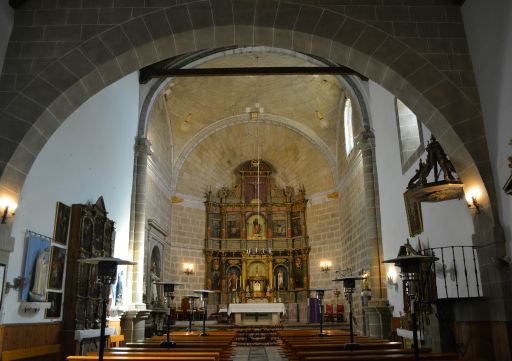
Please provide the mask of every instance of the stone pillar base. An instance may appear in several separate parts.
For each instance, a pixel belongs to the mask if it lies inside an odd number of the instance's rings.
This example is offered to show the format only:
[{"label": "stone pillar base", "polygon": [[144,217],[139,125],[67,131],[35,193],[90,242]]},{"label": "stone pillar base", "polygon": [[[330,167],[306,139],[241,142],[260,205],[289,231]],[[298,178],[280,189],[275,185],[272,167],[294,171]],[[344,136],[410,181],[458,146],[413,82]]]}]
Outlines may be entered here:
[{"label": "stone pillar base", "polygon": [[390,308],[386,301],[373,300],[368,303],[368,306],[363,308],[366,326],[366,335],[370,337],[385,339],[390,337],[391,333],[391,322],[392,316]]},{"label": "stone pillar base", "polygon": [[145,320],[149,317],[151,310],[129,310],[124,313],[122,317],[122,331],[125,337],[125,342],[135,342],[144,340],[145,336]]}]

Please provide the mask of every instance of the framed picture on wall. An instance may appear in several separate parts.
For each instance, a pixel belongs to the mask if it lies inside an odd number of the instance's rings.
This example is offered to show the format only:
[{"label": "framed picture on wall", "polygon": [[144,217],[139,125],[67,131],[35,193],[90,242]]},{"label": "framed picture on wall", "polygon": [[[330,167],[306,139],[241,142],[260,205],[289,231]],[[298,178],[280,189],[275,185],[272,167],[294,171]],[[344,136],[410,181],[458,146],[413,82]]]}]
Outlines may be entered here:
[{"label": "framed picture on wall", "polygon": [[62,289],[66,254],[66,250],[67,249],[55,246],[52,246],[51,251],[50,267],[48,279],[48,288],[55,289],[59,290]]},{"label": "framed picture on wall", "polygon": [[51,239],[45,236],[29,231],[27,231],[26,238],[26,248],[23,277],[28,281],[23,283],[23,287],[21,297],[21,301],[34,301],[38,302],[45,301],[45,293],[47,286],[48,273],[49,273],[50,250]]},{"label": "framed picture on wall", "polygon": [[45,310],[45,318],[49,319],[60,318],[61,314],[62,300],[62,293],[58,292],[47,292],[47,294],[46,301],[51,303],[51,307],[50,308]]},{"label": "framed picture on wall", "polygon": [[70,219],[71,208],[68,206],[60,202],[57,202],[56,211],[55,223],[54,228],[54,242],[66,245]]}]

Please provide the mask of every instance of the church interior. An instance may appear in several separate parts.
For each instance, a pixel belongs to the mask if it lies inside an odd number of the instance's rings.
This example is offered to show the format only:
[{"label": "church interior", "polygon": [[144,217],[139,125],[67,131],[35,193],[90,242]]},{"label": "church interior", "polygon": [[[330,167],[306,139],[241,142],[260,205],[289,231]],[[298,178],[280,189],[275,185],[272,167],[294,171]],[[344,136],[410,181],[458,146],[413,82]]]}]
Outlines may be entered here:
[{"label": "church interior", "polygon": [[341,0],[337,1],[275,0],[5,0],[0,6],[0,351],[2,360],[347,360],[422,359],[512,361],[512,124],[510,120],[512,88],[512,3],[501,0],[492,5],[483,0]]}]

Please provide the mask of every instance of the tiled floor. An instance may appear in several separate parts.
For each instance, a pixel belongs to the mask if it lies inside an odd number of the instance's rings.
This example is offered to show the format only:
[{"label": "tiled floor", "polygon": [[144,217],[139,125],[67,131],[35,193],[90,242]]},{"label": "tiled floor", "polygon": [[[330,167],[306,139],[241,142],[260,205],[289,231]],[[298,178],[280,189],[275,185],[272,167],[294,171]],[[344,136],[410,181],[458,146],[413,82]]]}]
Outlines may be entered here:
[{"label": "tiled floor", "polygon": [[283,357],[281,349],[277,346],[257,346],[253,347],[236,347],[233,355],[231,359],[233,361],[287,361],[287,358]]}]

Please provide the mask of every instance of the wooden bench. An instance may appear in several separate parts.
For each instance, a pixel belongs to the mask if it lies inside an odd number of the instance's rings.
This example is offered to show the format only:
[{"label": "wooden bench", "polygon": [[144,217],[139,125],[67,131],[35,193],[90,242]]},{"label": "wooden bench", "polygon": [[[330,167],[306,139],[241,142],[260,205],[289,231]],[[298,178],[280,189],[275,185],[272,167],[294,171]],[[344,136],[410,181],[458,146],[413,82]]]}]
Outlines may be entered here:
[{"label": "wooden bench", "polygon": [[[358,355],[336,356],[335,359],[339,361],[382,361],[391,360],[412,361],[416,360],[414,354],[394,354],[390,355]],[[451,353],[427,353],[421,355],[421,360],[428,361],[437,361],[460,360],[457,354]],[[334,358],[334,356],[314,356],[306,358],[307,361],[332,361]]]},{"label": "wooden bench", "polygon": [[[104,356],[103,359],[105,361],[215,361],[215,357],[203,356],[196,356],[192,354],[189,356],[138,356],[137,355],[131,356]],[[98,356],[68,356],[66,361],[91,361],[98,360]]]},{"label": "wooden bench", "polygon": [[122,346],[122,342],[123,344],[125,340],[124,335],[113,335],[109,336],[109,346],[112,347],[117,347]]},{"label": "wooden bench", "polygon": [[54,344],[50,345],[35,347],[21,349],[17,349],[5,351],[2,351],[1,356],[2,361],[9,361],[20,360],[42,356],[56,354],[56,359],[60,359],[60,355],[63,350],[63,346],[60,344]]},{"label": "wooden bench", "polygon": [[133,356],[156,357],[166,356],[179,357],[192,357],[190,356],[199,357],[214,357],[214,361],[220,361],[220,352],[203,352],[195,350],[185,351],[181,350],[179,351],[161,351],[137,352],[127,351],[129,352],[109,351],[105,352],[104,355],[113,356],[125,356],[129,357]]}]

